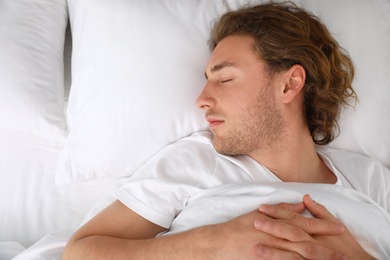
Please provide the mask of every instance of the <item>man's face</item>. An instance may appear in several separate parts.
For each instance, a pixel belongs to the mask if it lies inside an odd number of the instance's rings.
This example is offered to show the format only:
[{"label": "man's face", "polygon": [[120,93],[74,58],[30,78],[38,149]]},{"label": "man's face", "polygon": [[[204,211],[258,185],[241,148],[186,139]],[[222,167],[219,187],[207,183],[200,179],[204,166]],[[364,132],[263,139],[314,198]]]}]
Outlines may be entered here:
[{"label": "man's face", "polygon": [[197,100],[197,106],[205,111],[206,117],[210,124],[210,128],[214,135],[213,142],[214,147],[219,153],[233,155],[248,154],[260,149],[265,150],[276,143],[284,129],[281,112],[275,101],[276,91],[273,78],[266,69],[265,62],[259,59],[253,49],[253,41],[252,37],[235,35],[226,37],[216,47],[206,68],[207,83]]}]

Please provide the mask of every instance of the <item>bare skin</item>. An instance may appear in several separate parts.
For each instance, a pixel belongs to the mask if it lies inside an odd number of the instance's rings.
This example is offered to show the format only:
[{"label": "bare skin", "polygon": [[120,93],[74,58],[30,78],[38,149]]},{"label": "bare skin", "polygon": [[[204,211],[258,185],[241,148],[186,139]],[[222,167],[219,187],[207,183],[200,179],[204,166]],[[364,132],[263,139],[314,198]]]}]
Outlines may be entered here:
[{"label": "bare skin", "polygon": [[[351,233],[340,221],[327,211],[325,207],[312,200],[309,195],[305,195],[303,199],[303,203],[294,205],[290,204],[268,205],[261,205],[259,211],[272,219],[259,219],[255,221],[255,227],[259,230],[268,233],[274,237],[283,238],[289,241],[295,241],[294,245],[287,245],[287,250],[291,250],[291,246],[295,249],[299,248],[300,255],[304,255],[308,259],[316,259],[316,248],[310,243],[326,245],[338,251],[344,253],[344,259],[375,259],[367,254],[357,242]],[[317,231],[313,233],[311,228],[316,220],[328,220],[339,225],[341,233],[338,236],[321,234]],[[276,248],[280,246],[276,240],[275,243],[270,242],[269,246],[263,246],[261,252],[262,256],[272,256]],[[306,218],[299,214],[304,208],[308,209],[316,218]],[[290,225],[298,220],[304,220],[305,225],[299,225],[301,229],[295,229],[298,226]],[[291,234],[295,234],[295,237],[290,237]],[[346,249],[344,246],[349,245]],[[292,232],[285,232],[289,230]]]},{"label": "bare skin", "polygon": [[[305,196],[303,203],[295,204],[263,205],[258,209],[224,223],[196,228],[176,235],[153,238],[164,229],[146,220],[135,213],[118,201],[107,208],[83,227],[71,238],[64,252],[63,259],[181,259],[185,258],[198,259],[373,259],[358,245],[350,232],[322,206],[312,201],[309,196]],[[318,218],[305,218],[299,214],[306,207]],[[347,243],[349,248],[344,248]]]},{"label": "bare skin", "polygon": [[[189,259],[287,259],[304,259],[305,254],[310,256],[311,252],[304,253],[301,248],[293,249],[298,252],[289,252],[285,250],[289,246],[284,239],[279,239],[269,234],[255,229],[254,224],[257,219],[266,219],[270,221],[273,219],[256,210],[227,222],[193,229],[176,235],[153,238],[164,229],[146,220],[132,211],[124,205],[117,201],[103,211],[78,231],[68,243],[63,255],[63,259]],[[310,229],[310,233],[338,235],[344,230],[340,224],[332,221],[316,220],[310,228],[306,227],[305,220],[296,218],[294,225],[301,226],[302,230]],[[311,241],[307,242],[315,248],[316,254],[320,255],[322,259],[343,259],[343,254]],[[283,244],[282,249],[264,250],[273,243]],[[272,251],[271,258],[264,258],[264,254],[268,254]],[[294,231],[289,234],[293,239],[296,235]]]},{"label": "bare skin", "polygon": [[199,108],[204,110],[214,136],[213,144],[217,151],[223,154],[235,155],[246,154],[268,168],[277,176],[284,181],[328,183],[335,183],[336,179],[333,173],[329,170],[318,156],[311,136],[302,114],[303,96],[301,92],[306,78],[305,70],[299,65],[294,65],[290,69],[270,75],[265,63],[253,51],[253,39],[248,36],[228,36],[219,43],[212,54],[205,73],[208,81],[196,103]]},{"label": "bare skin", "polygon": [[[306,198],[303,203],[294,205],[283,204],[263,207],[226,222],[197,228],[179,234],[154,238],[165,229],[143,218],[117,200],[75,233],[66,246],[63,259],[264,259],[334,259],[355,258],[358,251],[360,259],[370,259],[358,244],[349,231],[322,206],[312,202]],[[270,76],[263,61],[256,56],[252,49],[253,39],[247,36],[228,36],[217,45],[206,68],[207,84],[197,100],[197,106],[204,110],[211,129],[214,134],[213,144],[217,151],[230,155],[245,154],[267,167],[283,181],[327,183],[336,183],[336,178],[317,155],[313,142],[301,115],[303,98],[301,91],[306,77],[304,69],[299,65],[294,65],[289,69]],[[298,213],[306,206],[317,218],[310,219],[303,217]]]}]

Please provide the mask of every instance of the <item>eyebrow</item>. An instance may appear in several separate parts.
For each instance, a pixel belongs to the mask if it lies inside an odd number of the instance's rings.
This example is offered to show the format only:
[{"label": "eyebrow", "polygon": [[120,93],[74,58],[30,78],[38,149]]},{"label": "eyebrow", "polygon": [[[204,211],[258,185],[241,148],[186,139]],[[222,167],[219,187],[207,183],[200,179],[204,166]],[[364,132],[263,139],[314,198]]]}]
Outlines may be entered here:
[{"label": "eyebrow", "polygon": [[[234,67],[237,65],[231,62],[225,61],[223,62],[212,67],[211,66],[210,72],[213,73],[218,71],[226,67]],[[205,74],[205,78],[208,79],[207,72],[206,70]]]}]

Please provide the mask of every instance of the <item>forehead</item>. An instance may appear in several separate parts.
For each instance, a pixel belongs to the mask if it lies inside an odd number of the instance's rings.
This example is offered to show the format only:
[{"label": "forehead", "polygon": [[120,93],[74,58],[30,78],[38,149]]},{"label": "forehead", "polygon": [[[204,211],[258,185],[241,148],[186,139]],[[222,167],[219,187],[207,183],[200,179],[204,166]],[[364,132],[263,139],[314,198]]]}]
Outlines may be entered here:
[{"label": "forehead", "polygon": [[225,38],[218,43],[213,52],[210,58],[209,62],[207,66],[206,73],[213,73],[214,69],[222,64],[228,64],[232,66],[237,66],[239,67],[252,62],[258,63],[262,63],[258,57],[254,50],[254,40],[252,37],[243,35],[233,35]]}]

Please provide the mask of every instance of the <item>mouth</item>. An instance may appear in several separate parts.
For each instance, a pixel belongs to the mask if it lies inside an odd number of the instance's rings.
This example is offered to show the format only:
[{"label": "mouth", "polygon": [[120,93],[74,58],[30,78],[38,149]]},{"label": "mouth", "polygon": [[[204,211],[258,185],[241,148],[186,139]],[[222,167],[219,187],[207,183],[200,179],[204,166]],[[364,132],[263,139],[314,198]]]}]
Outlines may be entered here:
[{"label": "mouth", "polygon": [[208,118],[205,119],[209,122],[209,126],[211,130],[212,129],[223,123],[225,121],[215,118],[208,117]]}]

